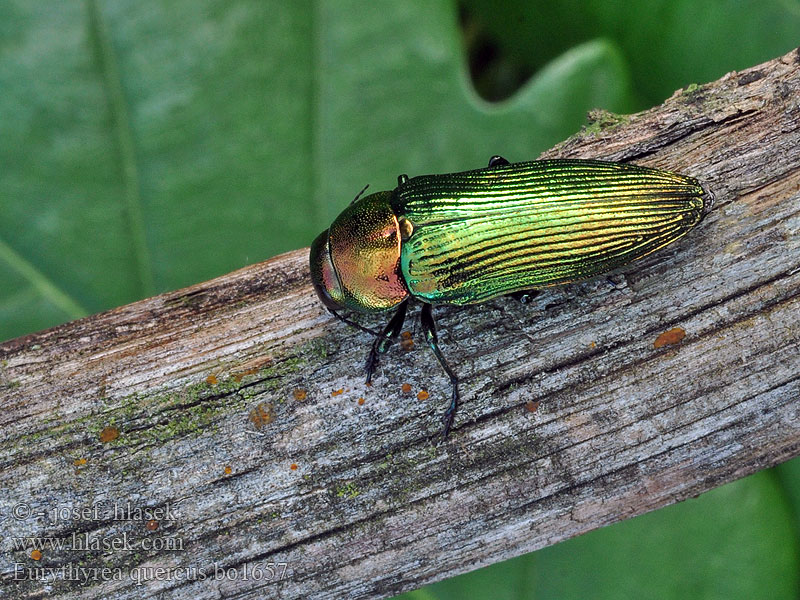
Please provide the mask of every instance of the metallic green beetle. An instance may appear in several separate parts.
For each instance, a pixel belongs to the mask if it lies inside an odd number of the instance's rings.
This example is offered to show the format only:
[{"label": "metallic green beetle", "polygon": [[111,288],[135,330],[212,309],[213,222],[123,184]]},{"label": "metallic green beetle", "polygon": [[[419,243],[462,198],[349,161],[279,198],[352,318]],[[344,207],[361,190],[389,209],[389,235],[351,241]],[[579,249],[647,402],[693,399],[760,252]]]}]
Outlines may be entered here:
[{"label": "metallic green beetle", "polygon": [[[311,245],[310,274],[319,298],[334,316],[375,336],[366,367],[368,383],[381,355],[386,352],[402,328],[410,298],[422,303],[421,322],[425,338],[452,383],[451,403],[444,416],[444,436],[449,432],[459,402],[458,379],[439,348],[431,306],[478,304],[502,295],[512,295],[525,302],[537,288],[578,281],[602,274],[640,258],[679,239],[698,223],[711,206],[712,197],[694,178],[630,164],[590,160],[546,160],[511,164],[499,155],[491,157],[488,168],[458,173],[415,177],[399,176],[397,188],[355,199]],[[370,330],[338,314],[342,310],[370,313],[396,311],[382,332]]]}]

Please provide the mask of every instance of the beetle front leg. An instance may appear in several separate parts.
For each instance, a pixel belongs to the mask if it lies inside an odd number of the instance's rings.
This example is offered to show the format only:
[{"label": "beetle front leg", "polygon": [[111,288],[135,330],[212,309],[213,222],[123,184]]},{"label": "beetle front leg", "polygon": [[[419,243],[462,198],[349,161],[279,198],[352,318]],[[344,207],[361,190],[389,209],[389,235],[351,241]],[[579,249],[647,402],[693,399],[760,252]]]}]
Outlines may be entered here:
[{"label": "beetle front leg", "polygon": [[393,316],[380,334],[376,336],[366,363],[366,383],[370,384],[373,373],[379,362],[379,354],[385,353],[398,336],[405,320],[408,301],[402,302]]},{"label": "beetle front leg", "polygon": [[443,418],[444,424],[444,428],[442,432],[442,437],[446,438],[452,425],[459,402],[458,379],[447,363],[438,345],[438,337],[436,332],[436,328],[432,313],[432,305],[428,304],[424,304],[421,313],[421,322],[425,338],[433,351],[438,361],[450,379],[452,390],[451,402]]}]

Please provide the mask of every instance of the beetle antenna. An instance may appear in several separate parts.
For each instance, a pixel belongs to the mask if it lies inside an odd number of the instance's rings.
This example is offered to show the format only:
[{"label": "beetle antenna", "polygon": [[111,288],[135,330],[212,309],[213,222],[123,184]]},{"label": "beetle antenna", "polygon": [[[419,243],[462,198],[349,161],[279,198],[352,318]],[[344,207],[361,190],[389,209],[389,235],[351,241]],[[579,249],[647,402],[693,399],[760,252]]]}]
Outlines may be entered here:
[{"label": "beetle antenna", "polygon": [[362,190],[357,194],[351,203],[351,204],[356,202],[362,195],[367,189],[369,186],[369,184],[366,184]]},{"label": "beetle antenna", "polygon": [[358,323],[347,318],[339,314],[333,309],[329,309],[329,312],[335,317],[343,322],[356,328],[362,331],[370,334],[374,336],[380,336],[380,333],[372,329],[363,326]]}]

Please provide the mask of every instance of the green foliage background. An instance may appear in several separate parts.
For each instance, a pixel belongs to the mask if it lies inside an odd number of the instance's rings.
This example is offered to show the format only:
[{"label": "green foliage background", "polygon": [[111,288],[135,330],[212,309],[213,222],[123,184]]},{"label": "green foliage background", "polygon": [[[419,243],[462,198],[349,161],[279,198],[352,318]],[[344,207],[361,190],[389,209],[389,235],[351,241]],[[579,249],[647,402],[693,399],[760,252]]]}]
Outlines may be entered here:
[{"label": "green foliage background", "polygon": [[[592,107],[625,112],[656,105],[677,88],[778,56],[800,43],[800,4],[795,0],[641,0],[636,3],[602,0],[465,0],[460,7],[446,0],[375,1],[183,0],[3,0],[0,13],[0,339],[5,339],[206,279],[310,242],[366,182],[376,190],[392,188],[397,175],[473,169],[497,152],[512,160],[526,160],[577,130]],[[794,461],[681,504],[413,593],[408,598],[799,598],[800,464]],[[478,88],[486,97],[512,96],[498,104],[481,100],[471,81],[468,55]]]}]

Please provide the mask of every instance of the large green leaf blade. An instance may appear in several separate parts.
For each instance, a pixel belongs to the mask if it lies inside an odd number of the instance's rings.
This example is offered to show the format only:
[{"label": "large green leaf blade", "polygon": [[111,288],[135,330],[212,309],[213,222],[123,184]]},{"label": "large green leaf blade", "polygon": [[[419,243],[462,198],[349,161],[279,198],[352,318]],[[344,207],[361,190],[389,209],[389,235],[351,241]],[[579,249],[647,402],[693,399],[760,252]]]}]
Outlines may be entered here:
[{"label": "large green leaf blade", "polygon": [[0,5],[0,22],[9,33],[0,47],[0,240],[1,312],[9,316],[0,323],[0,338],[6,338],[215,276],[306,242],[312,233],[307,213],[313,213],[310,173],[313,122],[311,5],[306,3],[288,7],[283,3],[195,1],[129,3],[120,1],[51,3],[38,0],[14,0]]},{"label": "large green leaf blade", "polygon": [[[7,284],[0,293],[4,311],[10,312],[13,320],[0,322],[0,337],[25,332],[21,324],[41,326],[56,317],[64,321],[104,306],[116,304],[142,292],[140,282],[130,276],[134,261],[128,243],[120,243],[127,235],[113,140],[108,127],[109,114],[102,84],[95,76],[86,11],[81,3],[15,2],[0,4],[0,21],[14,32],[4,40],[0,54],[0,198],[0,273]],[[19,293],[29,294],[28,302],[19,302]]]}]

